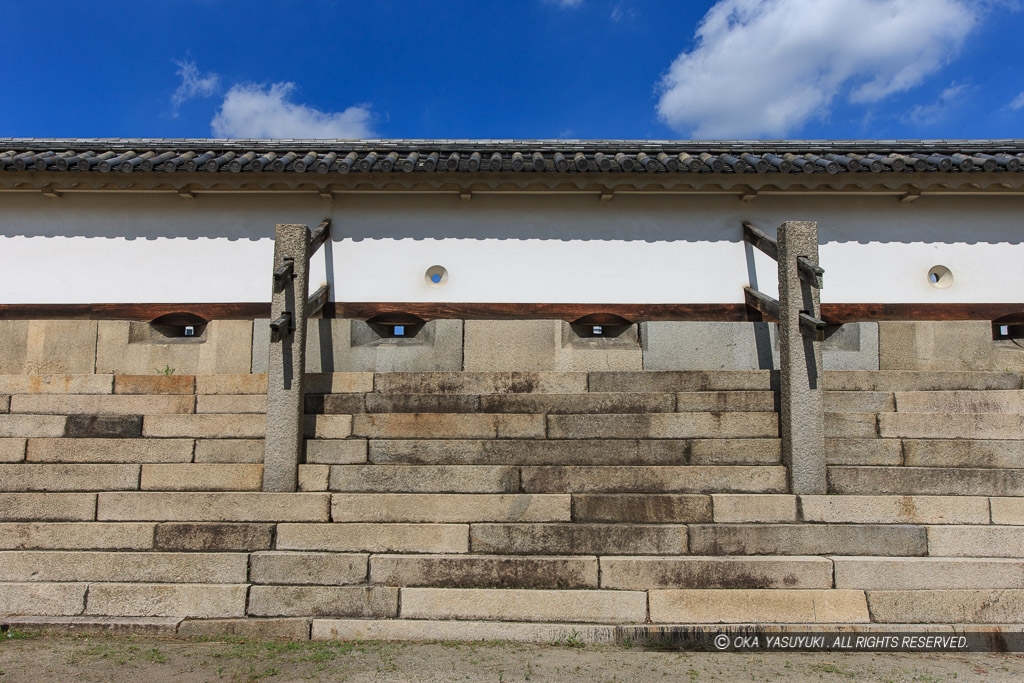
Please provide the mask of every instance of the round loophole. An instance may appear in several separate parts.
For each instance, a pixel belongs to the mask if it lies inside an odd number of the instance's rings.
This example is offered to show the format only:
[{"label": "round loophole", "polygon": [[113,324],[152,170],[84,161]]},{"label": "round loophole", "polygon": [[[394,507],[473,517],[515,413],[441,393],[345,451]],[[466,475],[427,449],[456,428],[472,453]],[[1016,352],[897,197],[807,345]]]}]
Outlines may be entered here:
[{"label": "round loophole", "polygon": [[425,281],[429,286],[438,287],[444,286],[448,280],[448,272],[443,266],[435,265],[427,269],[425,276]]},{"label": "round loophole", "polygon": [[953,283],[953,275],[949,268],[941,265],[938,265],[931,268],[928,273],[928,281],[933,288],[943,289],[950,287]]}]

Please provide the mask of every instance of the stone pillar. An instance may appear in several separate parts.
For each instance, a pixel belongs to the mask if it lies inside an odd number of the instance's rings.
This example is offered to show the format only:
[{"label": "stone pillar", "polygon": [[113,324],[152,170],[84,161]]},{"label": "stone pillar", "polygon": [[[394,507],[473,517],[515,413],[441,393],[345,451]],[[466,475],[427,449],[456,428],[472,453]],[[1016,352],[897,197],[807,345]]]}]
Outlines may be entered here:
[{"label": "stone pillar", "polygon": [[310,231],[306,225],[278,224],[276,230],[273,267],[275,273],[283,273],[280,277],[275,275],[271,303],[271,324],[285,315],[290,315],[290,325],[282,327],[277,334],[272,334],[269,346],[267,412],[263,481],[263,491],[288,492],[297,491],[297,475],[304,448],[304,393],[305,349],[310,239]]},{"label": "stone pillar", "polygon": [[788,468],[791,494],[827,494],[827,480],[824,447],[823,371],[821,343],[800,329],[800,312],[806,313],[815,318],[820,318],[818,290],[798,276],[798,257],[805,257],[816,265],[818,261],[817,223],[813,222],[785,222],[778,229],[779,323],[778,334],[780,350],[781,408],[780,412],[783,462]]}]

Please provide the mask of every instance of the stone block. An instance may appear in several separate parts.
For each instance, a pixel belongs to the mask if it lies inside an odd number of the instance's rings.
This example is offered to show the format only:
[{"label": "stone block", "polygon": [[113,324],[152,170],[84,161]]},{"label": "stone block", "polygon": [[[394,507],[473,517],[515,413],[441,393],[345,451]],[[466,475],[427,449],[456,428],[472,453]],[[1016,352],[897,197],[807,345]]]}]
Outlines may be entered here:
[{"label": "stone block", "polygon": [[725,590],[684,589],[680,590],[650,590],[650,618],[653,623],[755,623],[760,622],[812,624],[817,623],[867,623],[871,621],[864,592],[856,590],[833,590],[735,589]]},{"label": "stone block", "polygon": [[370,372],[335,372],[331,373],[317,373],[307,374],[306,381],[306,392],[313,394],[329,394],[362,393],[372,392],[374,388],[374,374]]},{"label": "stone block", "polygon": [[200,395],[267,395],[267,374],[251,374],[245,373],[243,374],[205,374],[197,376],[195,382],[195,394]]},{"label": "stone block", "polygon": [[4,342],[0,355],[0,373],[38,375],[56,373],[86,374],[94,372],[97,331],[97,322],[85,320],[2,320],[0,324],[0,337]]},{"label": "stone block", "polygon": [[527,492],[556,493],[637,492],[660,493],[696,493],[716,491],[747,492],[784,492],[787,486],[785,468],[764,466],[684,466],[680,467],[662,466],[657,467],[639,466],[549,466],[537,467],[529,466],[521,469],[522,489]]},{"label": "stone block", "polygon": [[[425,372],[421,373],[383,373],[375,376],[374,387],[376,392],[411,394],[421,393],[482,395],[487,394],[550,393],[556,394],[573,393],[584,393],[588,391],[588,374],[583,372]],[[618,391],[637,391],[638,389],[626,388]]]},{"label": "stone block", "polygon": [[272,524],[247,523],[164,523],[156,525],[154,540],[155,549],[163,551],[246,551],[267,550],[272,548],[274,539],[274,528]]},{"label": "stone block", "polygon": [[501,621],[565,621],[587,623],[642,623],[646,620],[647,604],[646,592],[638,591],[487,589],[468,588],[402,588],[400,617],[422,619],[477,619]]},{"label": "stone block", "polygon": [[824,432],[828,438],[873,438],[878,436],[877,421],[879,417],[876,413],[825,413]]},{"label": "stone block", "polygon": [[336,522],[462,522],[520,522],[571,521],[570,500],[569,495],[491,494],[410,494],[391,493],[355,494],[334,494],[332,498],[332,520]]},{"label": "stone block", "polygon": [[352,415],[306,415],[305,420],[305,434],[306,438],[329,439],[344,439],[352,435],[353,419]]},{"label": "stone block", "polygon": [[469,551],[468,524],[392,524],[370,523],[333,523],[329,524],[278,524],[277,550],[306,550],[385,553],[464,553]]},{"label": "stone block", "polygon": [[90,585],[85,615],[123,616],[169,616],[198,618],[241,617],[245,612],[247,585],[223,584],[168,584],[146,583],[96,583]]},{"label": "stone block", "polygon": [[96,493],[0,493],[0,520],[9,521],[90,521],[95,519]]},{"label": "stone block", "polygon": [[194,399],[190,396],[90,395],[24,394],[14,396],[11,402],[11,412],[15,413],[69,415],[81,414],[88,415],[129,415],[193,413]]},{"label": "stone block", "polygon": [[958,414],[981,413],[1024,413],[1024,391],[1005,390],[1003,391],[941,391],[897,392],[895,396],[898,411],[905,413],[941,413]]},{"label": "stone block", "polygon": [[741,438],[775,437],[779,435],[778,417],[776,413],[728,412],[724,413],[669,413],[610,415],[551,415],[547,417],[549,438],[558,439],[600,438],[611,439],[637,438],[642,439]]},{"label": "stone block", "polygon": [[467,320],[464,324],[464,370],[469,371],[555,371],[557,364],[556,359],[561,346],[561,320]]},{"label": "stone block", "polygon": [[59,415],[22,415],[0,414],[0,438],[53,437],[63,437],[67,418]]},{"label": "stone block", "polygon": [[880,467],[830,466],[829,471],[830,492],[845,494],[880,495],[888,494],[909,495],[1019,496],[1024,494],[1024,471],[1017,470],[922,467]]},{"label": "stone block", "polygon": [[142,436],[143,415],[69,415],[66,419],[64,436],[70,438],[133,438]]},{"label": "stone block", "polygon": [[370,561],[370,583],[397,586],[420,586],[462,588],[541,588],[564,589],[598,588],[598,562],[596,557],[519,556],[461,555],[373,555]]},{"label": "stone block", "polygon": [[150,437],[241,438],[263,438],[266,425],[266,416],[251,414],[238,415],[216,414],[202,414],[200,415],[148,415],[144,417],[143,428],[143,436]]},{"label": "stone block", "polygon": [[1019,558],[1024,557],[1024,536],[1018,528],[995,526],[951,526],[939,527],[928,527],[928,555],[938,557],[1002,557]]},{"label": "stone block", "polygon": [[139,480],[139,465],[108,464],[47,464],[19,463],[17,464],[0,464],[0,491],[24,492],[33,491],[109,491],[138,489]]},{"label": "stone block", "polygon": [[824,555],[917,556],[926,554],[926,536],[924,527],[899,525],[822,525],[800,524],[763,524],[719,525],[690,525],[690,553],[697,555]]},{"label": "stone block", "polygon": [[85,597],[88,584],[82,583],[2,583],[0,587],[0,614],[11,616],[19,615],[48,616],[76,615],[81,614],[85,606]]},{"label": "stone block", "polygon": [[752,370],[777,368],[779,360],[776,324],[761,322],[652,321],[640,323],[640,336],[642,341],[644,369],[648,371],[711,370]]},{"label": "stone block", "polygon": [[239,414],[254,413],[265,414],[267,408],[266,395],[237,395],[216,394],[212,395],[200,395],[195,398],[195,413],[215,413]]},{"label": "stone block", "polygon": [[[366,412],[365,398],[366,394],[307,394],[304,399],[304,410],[307,415],[320,414],[345,414],[349,415]],[[403,412],[420,412],[418,411],[399,411]]]},{"label": "stone block", "polygon": [[1024,525],[1024,501],[1020,498],[990,498],[991,518],[991,522],[995,524],[1018,525]]},{"label": "stone block", "polygon": [[367,462],[367,439],[347,439],[343,440],[325,439],[306,440],[306,462],[313,464],[335,465],[346,464],[358,464]]},{"label": "stone block", "polygon": [[325,493],[281,493],[233,492],[223,493],[136,492],[132,493],[100,493],[96,518],[106,521],[234,521],[271,522],[328,521],[329,515],[330,495]]},{"label": "stone block", "polygon": [[825,341],[822,345],[823,366],[826,371],[835,370],[879,370],[879,339],[878,322],[857,322],[827,328]]},{"label": "stone block", "polygon": [[8,463],[21,462],[26,459],[26,445],[27,439],[23,438],[0,438],[0,463]]},{"label": "stone block", "polygon": [[515,468],[496,466],[459,465],[455,466],[405,465],[331,465],[329,490],[343,492],[478,493],[510,493],[519,489],[519,473]]},{"label": "stone block", "polygon": [[959,496],[935,496],[805,495],[799,497],[803,521],[836,524],[987,524],[989,520],[988,498]]},{"label": "stone block", "polygon": [[[688,452],[688,463],[692,465],[776,465],[781,463],[781,438],[767,438],[745,439],[697,439],[682,443]],[[664,445],[671,445],[678,442],[666,441]]]},{"label": "stone block", "polygon": [[264,439],[196,439],[195,444],[195,451],[194,462],[199,463],[262,463],[264,455]]},{"label": "stone block", "polygon": [[242,618],[240,619],[222,619],[182,620],[177,629],[177,636],[181,638],[204,639],[237,638],[256,641],[277,640],[302,641],[309,639],[310,627],[310,620],[306,618],[270,618],[266,619]]},{"label": "stone block", "polygon": [[183,463],[181,464],[144,464],[142,468],[140,489],[144,490],[167,491],[259,491],[261,487],[263,466],[259,464],[203,464]]},{"label": "stone block", "polygon": [[[880,369],[933,370],[987,370],[1006,369],[1008,364],[1003,356],[997,354],[997,345],[993,342],[991,322],[986,321],[934,321],[892,322],[879,322],[880,352]],[[1022,358],[1014,370],[1024,366]]]},{"label": "stone block", "polygon": [[828,438],[825,442],[825,455],[827,464],[844,465],[866,465],[895,466],[903,464],[902,442],[898,439],[862,438]]},{"label": "stone block", "polygon": [[248,555],[240,553],[158,553],[35,551],[0,552],[0,582],[138,582],[161,583],[246,583]]},{"label": "stone block", "polygon": [[878,590],[868,591],[867,598],[873,620],[882,623],[912,623],[989,624],[993,623],[1016,624],[1024,622],[1024,590],[1003,589],[999,590],[931,590],[897,591]]},{"label": "stone block", "polygon": [[896,408],[893,392],[869,391],[825,391],[824,396],[824,406],[827,413],[866,413],[893,412]]},{"label": "stone block", "polygon": [[601,557],[601,588],[643,590],[673,588],[716,589],[827,589],[832,587],[832,562],[826,558],[810,557]]},{"label": "stone block", "polygon": [[6,395],[0,395],[0,413],[6,413],[10,412],[10,401],[11,397]]},{"label": "stone block", "polygon": [[[391,394],[367,393],[364,399],[363,410],[352,410],[351,412],[386,413],[471,413],[480,412],[480,397],[473,395],[443,394]],[[325,412],[349,412],[341,402],[343,396],[333,395],[325,397]]]},{"label": "stone block", "polygon": [[600,394],[504,394],[486,395],[479,397],[480,411],[486,413],[564,414],[662,413],[675,411],[675,395],[668,393],[604,393]]},{"label": "stone block", "polygon": [[493,524],[472,524],[470,531],[470,545],[473,553],[509,554],[605,555],[612,554],[630,555],[670,554],[685,554],[687,550],[687,527],[682,525],[652,525],[583,523]]},{"label": "stone block", "polygon": [[386,439],[403,438],[444,438],[467,439],[518,438],[545,438],[545,417],[541,415],[493,414],[425,414],[366,414],[353,416],[352,430],[355,436]]},{"label": "stone block", "polygon": [[903,370],[885,370],[877,372],[867,371],[826,371],[824,381],[826,391],[882,391],[886,392],[907,391],[972,390],[1002,390],[1023,388],[1021,374],[1006,372],[954,372]]},{"label": "stone block", "polygon": [[490,641],[521,642],[547,644],[575,639],[590,643],[614,643],[617,627],[601,625],[478,621],[410,619],[369,620],[365,619],[314,619],[311,638],[315,640],[394,641]]},{"label": "stone block", "polygon": [[252,357],[253,322],[249,320],[220,320],[211,320],[201,335],[193,338],[168,340],[143,322],[123,321],[100,321],[96,349],[96,371],[103,373],[130,374],[159,374],[167,368],[173,369],[178,375],[229,374],[250,372]]},{"label": "stone block", "polygon": [[328,585],[366,584],[368,575],[368,556],[363,554],[281,552],[258,552],[251,555],[250,576],[251,583],[259,584]]},{"label": "stone block", "polygon": [[1024,441],[1012,440],[987,440],[981,441],[934,439],[903,439],[903,445],[905,464],[909,466],[930,467],[960,467],[979,468],[983,467],[1017,469],[1024,468]]},{"label": "stone block", "polygon": [[676,393],[677,412],[772,412],[778,410],[776,393],[769,391],[691,391]]},{"label": "stone block", "polygon": [[149,463],[182,463],[191,461],[193,456],[193,439],[163,439],[159,440],[131,438],[81,438],[72,440],[59,438],[34,438],[28,440],[27,451],[28,462],[51,463],[117,463],[126,464]]},{"label": "stone block", "polygon": [[293,616],[340,616],[370,618],[394,618],[398,612],[398,589],[384,586],[283,586],[255,585],[250,588],[248,615],[262,617]]},{"label": "stone block", "polygon": [[300,491],[327,491],[329,484],[330,465],[314,465],[300,464],[298,467],[298,486]]},{"label": "stone block", "polygon": [[708,522],[712,520],[711,498],[705,495],[636,493],[638,494],[572,494],[572,520],[578,522],[600,522],[644,524],[653,523],[677,523]]},{"label": "stone block", "polygon": [[870,590],[900,590],[1024,588],[1024,565],[1017,559],[919,558],[835,557],[835,587]]},{"label": "stone block", "polygon": [[787,495],[712,494],[714,512],[713,518],[716,523],[748,523],[795,522],[797,518],[796,496]]},{"label": "stone block", "polygon": [[14,394],[110,394],[113,390],[113,376],[87,374],[83,375],[61,374],[39,375],[9,374],[0,376],[0,393],[9,395]]},{"label": "stone block", "polygon": [[879,433],[881,437],[936,439],[1024,439],[1024,415],[1016,414],[986,414],[893,413],[878,415]]},{"label": "stone block", "polygon": [[81,550],[147,550],[153,548],[154,525],[133,523],[120,524],[98,523],[31,522],[27,523],[0,523],[0,549],[9,550],[52,549]]},{"label": "stone block", "polygon": [[98,633],[129,636],[175,636],[182,619],[175,617],[111,617],[79,616],[24,616],[4,618],[3,623],[14,630],[46,633],[51,634],[94,634]]},{"label": "stone block", "polygon": [[589,392],[673,392],[677,393],[711,391],[768,391],[776,388],[778,373],[767,370],[718,370],[656,371],[646,370],[642,372],[594,372],[590,373]]},{"label": "stone block", "polygon": [[195,375],[188,375],[118,374],[114,376],[113,394],[144,395],[190,395],[195,393]]}]

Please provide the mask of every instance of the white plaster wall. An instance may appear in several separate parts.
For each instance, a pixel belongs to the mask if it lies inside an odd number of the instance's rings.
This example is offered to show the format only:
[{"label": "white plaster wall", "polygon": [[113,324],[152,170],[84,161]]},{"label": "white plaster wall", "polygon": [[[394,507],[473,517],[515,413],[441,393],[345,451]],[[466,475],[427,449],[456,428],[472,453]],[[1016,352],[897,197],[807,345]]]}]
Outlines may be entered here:
[{"label": "white plaster wall", "polygon": [[[778,293],[774,262],[741,243],[741,220],[750,220],[771,234],[783,220],[818,220],[821,262],[826,271],[822,302],[898,303],[1013,302],[1024,300],[1024,197],[926,197],[904,205],[891,196],[839,197],[762,196],[747,204],[732,197],[618,195],[609,203],[584,195],[476,195],[468,202],[451,195],[339,195],[335,200],[289,194],[199,195],[194,201],[161,194],[68,194],[59,201],[33,194],[0,194],[0,303],[240,302],[268,300],[275,223],[317,223],[329,214],[333,220],[333,243],[314,257],[310,288],[331,280],[333,299],[349,301],[619,303],[742,303],[742,285],[752,282],[768,295]],[[939,263],[953,270],[954,286],[940,290],[928,285],[927,271]],[[445,287],[428,287],[423,274],[431,264],[447,267],[450,278]]]}]

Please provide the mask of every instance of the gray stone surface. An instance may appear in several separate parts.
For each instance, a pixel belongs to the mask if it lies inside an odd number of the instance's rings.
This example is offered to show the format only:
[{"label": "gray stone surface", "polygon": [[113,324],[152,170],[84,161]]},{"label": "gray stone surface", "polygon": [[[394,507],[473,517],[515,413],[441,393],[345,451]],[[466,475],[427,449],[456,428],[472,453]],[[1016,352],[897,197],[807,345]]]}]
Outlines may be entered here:
[{"label": "gray stone surface", "polygon": [[822,589],[832,588],[832,562],[826,558],[808,557],[601,557],[601,588],[645,590],[686,587],[700,589],[757,589],[761,588]]},{"label": "gray stone surface", "polygon": [[465,588],[556,588],[567,589],[596,588],[598,584],[598,562],[596,557],[453,555],[373,555],[370,561],[370,583],[397,586],[423,586]]},{"label": "gray stone surface", "polygon": [[368,565],[367,554],[283,552],[260,552],[251,554],[250,579],[255,584],[337,585],[366,583],[367,578]]},{"label": "gray stone surface", "polygon": [[615,494],[572,494],[572,520],[578,522],[599,522],[644,524],[653,523],[679,523],[708,522],[712,521],[711,497],[706,495],[682,494],[619,493]]},{"label": "gray stone surface", "polygon": [[251,364],[253,322],[248,320],[211,320],[201,337],[166,340],[138,334],[138,327],[148,327],[147,323],[123,321],[99,321],[95,349],[96,373],[137,374],[159,374],[169,367],[178,375],[236,373],[248,372]]},{"label": "gray stone surface", "polygon": [[398,612],[398,589],[384,586],[303,586],[258,585],[250,587],[248,615],[262,617],[295,616],[343,616],[373,618],[394,618]]},{"label": "gray stone surface", "polygon": [[901,556],[924,555],[926,551],[925,527],[901,525],[830,525],[804,524],[771,524],[699,525],[690,526],[690,553],[704,555],[817,555],[827,554],[848,555],[880,555]]},{"label": "gray stone surface", "polygon": [[989,321],[941,321],[879,322],[880,358],[880,368],[905,370],[980,371],[1024,371],[1024,353],[1002,347],[992,339],[992,327]]},{"label": "gray stone surface", "polygon": [[474,553],[515,554],[559,554],[610,555],[685,554],[687,550],[687,526],[660,524],[656,525],[575,523],[523,524],[484,524],[471,524],[470,535],[470,549]]},{"label": "gray stone surface", "polygon": [[879,324],[874,322],[846,323],[845,324],[827,329],[825,340],[822,344],[823,365],[826,370],[879,370]]},{"label": "gray stone surface", "polygon": [[589,391],[594,392],[684,392],[707,391],[763,391],[775,389],[778,385],[778,373],[766,370],[744,370],[734,371],[712,370],[687,370],[683,371],[607,372],[590,372]]},{"label": "gray stone surface", "polygon": [[749,370],[778,368],[777,326],[772,323],[684,321],[654,321],[640,323],[640,336],[642,341],[644,370]]},{"label": "gray stone surface", "polygon": [[890,494],[904,495],[977,496],[1024,496],[1024,471],[983,468],[892,467],[829,466],[830,491],[834,493],[871,495]]},{"label": "gray stone surface", "polygon": [[29,551],[0,552],[0,582],[109,582],[196,583],[244,583],[247,579],[247,555],[240,553],[176,553]]},{"label": "gray stone surface", "polygon": [[11,550],[33,549],[132,550],[147,550],[153,548],[154,524],[125,523],[29,522],[25,523],[0,523],[0,549]]},{"label": "gray stone surface", "polygon": [[777,466],[684,466],[680,467],[660,466],[529,466],[521,469],[522,490],[529,492],[552,493],[568,492],[573,493],[637,492],[654,493],[751,492],[768,492],[781,493],[786,489],[784,468]]},{"label": "gray stone surface", "polygon": [[0,339],[4,340],[0,348],[0,374],[32,374],[89,374],[95,371],[97,332],[97,322],[84,320],[1,320],[0,325]]},{"label": "gray stone surface", "polygon": [[173,522],[157,524],[154,539],[154,548],[163,551],[245,551],[268,550],[273,546],[274,528],[272,524],[242,523]]},{"label": "gray stone surface", "polygon": [[636,326],[631,326],[616,338],[579,338],[569,323],[559,320],[467,320],[465,324],[464,351],[464,366],[467,371],[545,371],[642,370],[642,353],[638,342]]},{"label": "gray stone surface", "polygon": [[902,439],[906,465],[925,467],[965,467],[980,468],[984,467],[1016,469],[1024,468],[1024,440],[986,440],[980,441],[941,439]]},{"label": "gray stone surface", "polygon": [[[556,394],[588,392],[588,374],[584,372],[516,372],[477,372],[381,373],[374,375],[374,390],[381,393],[398,393],[483,394],[551,393]],[[625,388],[612,391],[646,391],[640,388]],[[640,373],[627,373],[634,376]]]}]

